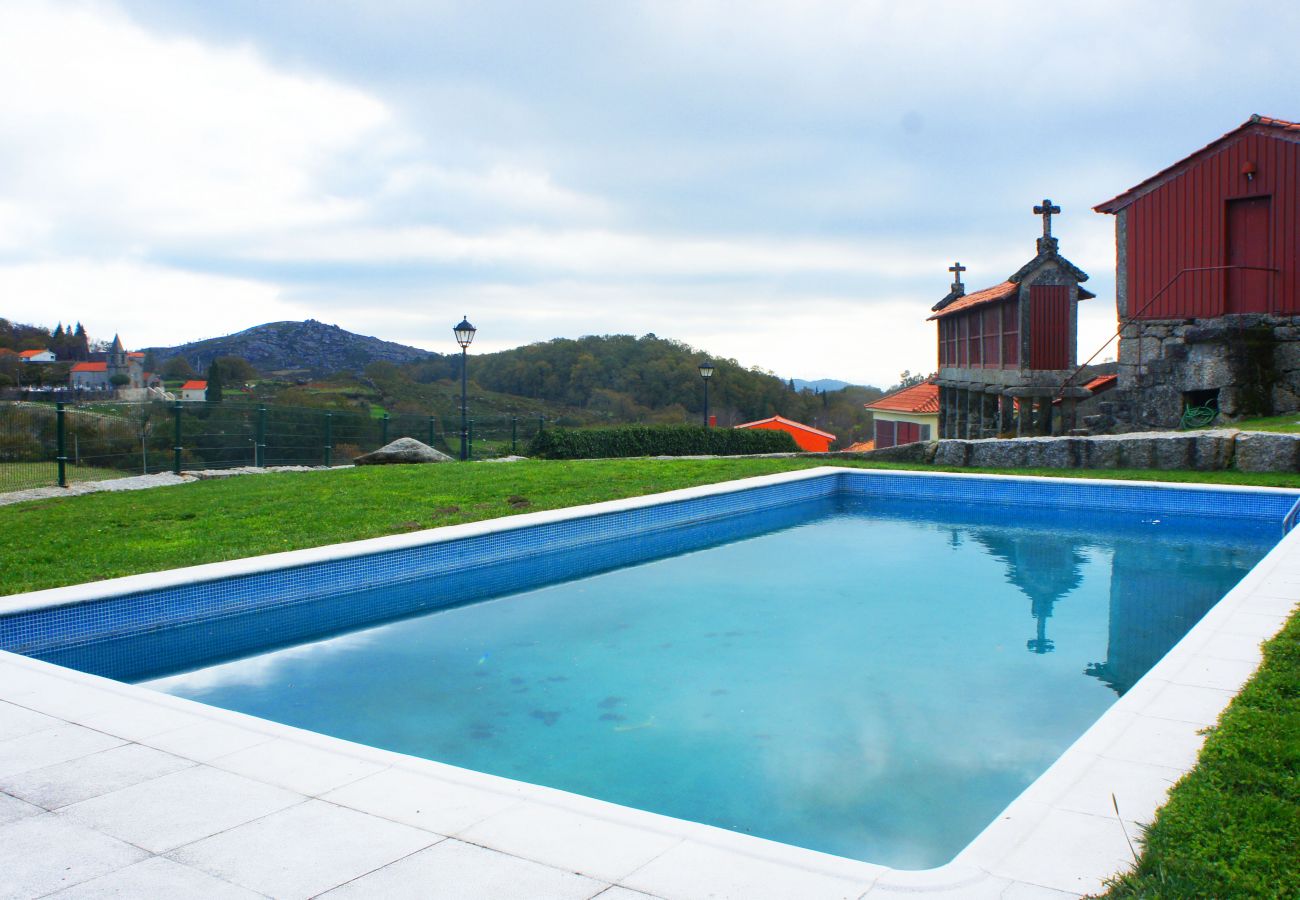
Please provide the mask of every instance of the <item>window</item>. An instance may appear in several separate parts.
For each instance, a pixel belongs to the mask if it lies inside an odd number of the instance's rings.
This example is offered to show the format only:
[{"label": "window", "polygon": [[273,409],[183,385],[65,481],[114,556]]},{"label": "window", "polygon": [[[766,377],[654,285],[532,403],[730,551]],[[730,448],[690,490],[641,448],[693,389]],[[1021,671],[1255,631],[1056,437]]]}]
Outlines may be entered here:
[{"label": "window", "polygon": [[918,440],[923,441],[929,441],[931,438],[931,426],[927,424],[919,426],[919,435]]},{"label": "window", "polygon": [[895,446],[895,427],[896,423],[892,421],[884,421],[877,419],[875,423],[876,448],[879,449]]}]

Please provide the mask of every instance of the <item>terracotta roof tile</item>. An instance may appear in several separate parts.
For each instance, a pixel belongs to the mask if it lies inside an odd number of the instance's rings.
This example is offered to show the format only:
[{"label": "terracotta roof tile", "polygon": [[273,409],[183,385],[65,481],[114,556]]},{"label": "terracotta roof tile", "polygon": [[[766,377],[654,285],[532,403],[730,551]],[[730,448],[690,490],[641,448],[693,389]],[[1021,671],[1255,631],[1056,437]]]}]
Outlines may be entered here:
[{"label": "terracotta roof tile", "polygon": [[939,319],[961,311],[1006,299],[1018,291],[1019,285],[1011,281],[1006,281],[998,285],[966,295],[952,302],[933,315],[928,317],[927,321]]},{"label": "terracotta roof tile", "polygon": [[72,368],[72,372],[107,372],[107,362],[99,361],[101,362],[80,362],[75,364]]},{"label": "terracotta roof tile", "polygon": [[207,382],[204,380],[191,380],[186,382],[182,386],[182,390],[207,390]]},{"label": "terracotta roof tile", "polygon": [[788,426],[833,440],[836,436],[807,425],[777,415],[770,417],[734,426],[736,428],[751,428],[770,423],[776,423]]},{"label": "terracotta roof tile", "polygon": [[1082,386],[1095,393],[1112,388],[1117,382],[1117,373],[1095,377]]},{"label": "terracotta roof tile", "polygon": [[901,389],[864,405],[866,409],[922,414],[939,413],[939,386],[928,380],[919,384]]}]

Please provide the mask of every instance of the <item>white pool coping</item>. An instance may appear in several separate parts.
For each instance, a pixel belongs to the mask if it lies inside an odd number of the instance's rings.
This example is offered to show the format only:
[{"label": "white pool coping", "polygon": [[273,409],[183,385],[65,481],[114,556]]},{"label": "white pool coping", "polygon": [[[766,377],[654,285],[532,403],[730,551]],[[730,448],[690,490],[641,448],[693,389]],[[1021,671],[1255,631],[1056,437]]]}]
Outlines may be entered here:
[{"label": "white pool coping", "polygon": [[[340,895],[461,896],[735,898],[878,898],[906,893],[937,897],[1059,897],[1094,892],[1133,861],[1128,843],[1162,803],[1169,786],[1194,765],[1202,735],[1258,666],[1261,643],[1277,633],[1300,598],[1300,532],[1292,531],[1169,652],[947,866],[909,872],[855,861],[386,751],[0,652],[0,871],[12,896],[40,896],[79,883],[88,896],[119,889],[130,895],[311,897],[337,888]],[[617,501],[39,592],[0,599],[0,612],[57,605],[281,566],[321,561],[842,472],[840,467],[824,467]],[[1279,490],[1196,484],[1168,489]],[[926,472],[934,478],[1015,478]],[[872,475],[914,476],[919,473],[870,470]]]}]

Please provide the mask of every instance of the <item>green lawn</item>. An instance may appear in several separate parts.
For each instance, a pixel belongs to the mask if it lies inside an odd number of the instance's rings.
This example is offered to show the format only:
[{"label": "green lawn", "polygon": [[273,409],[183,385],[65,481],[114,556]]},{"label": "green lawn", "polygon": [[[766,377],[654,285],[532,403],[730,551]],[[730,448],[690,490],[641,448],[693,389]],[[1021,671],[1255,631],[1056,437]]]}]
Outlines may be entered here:
[{"label": "green lawn", "polygon": [[[18,592],[574,505],[828,464],[820,459],[619,460],[362,468],[233,478],[127,493],[104,493],[0,506],[0,533],[21,538],[0,542],[0,594]],[[1182,781],[1152,827],[1137,872],[1116,880],[1113,897],[1193,897],[1300,896],[1300,613],[1269,647],[1263,667],[1210,733],[1197,768]],[[1232,472],[1073,471],[1037,470],[1015,474],[1261,485],[1300,488],[1300,475],[1260,475]],[[897,466],[841,461],[842,465],[936,471],[930,466]]]},{"label": "green lawn", "polygon": [[1288,415],[1251,419],[1233,423],[1231,427],[1239,428],[1243,430],[1281,432],[1293,433],[1300,432],[1300,414],[1292,413]]}]

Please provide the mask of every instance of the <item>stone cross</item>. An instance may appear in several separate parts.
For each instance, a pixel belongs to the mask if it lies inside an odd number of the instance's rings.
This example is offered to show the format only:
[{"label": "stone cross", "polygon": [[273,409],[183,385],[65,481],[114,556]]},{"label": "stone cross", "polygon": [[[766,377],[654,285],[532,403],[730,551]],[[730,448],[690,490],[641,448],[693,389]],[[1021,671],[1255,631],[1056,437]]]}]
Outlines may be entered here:
[{"label": "stone cross", "polygon": [[1044,198],[1041,205],[1034,205],[1033,210],[1034,214],[1043,216],[1043,238],[1051,238],[1051,215],[1061,213],[1061,208],[1052,204],[1052,200]]},{"label": "stone cross", "polygon": [[949,267],[948,271],[954,273],[954,281],[951,288],[955,291],[963,291],[964,287],[961,278],[961,272],[966,271],[967,267],[963,266],[958,260],[954,265]]}]

